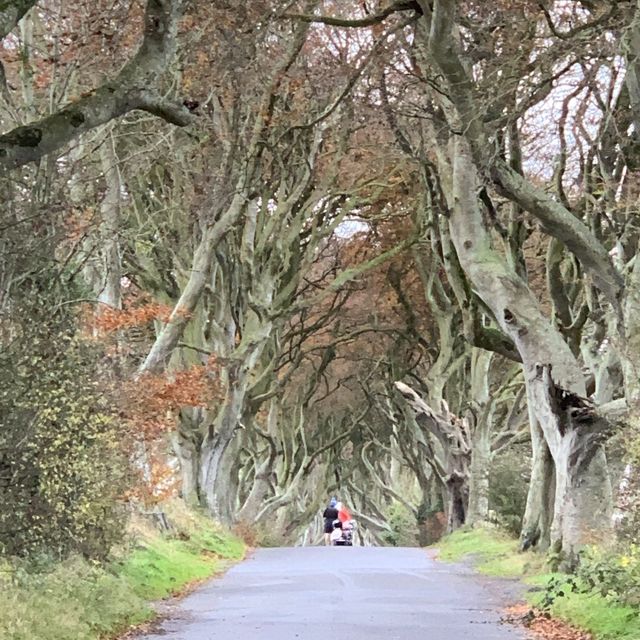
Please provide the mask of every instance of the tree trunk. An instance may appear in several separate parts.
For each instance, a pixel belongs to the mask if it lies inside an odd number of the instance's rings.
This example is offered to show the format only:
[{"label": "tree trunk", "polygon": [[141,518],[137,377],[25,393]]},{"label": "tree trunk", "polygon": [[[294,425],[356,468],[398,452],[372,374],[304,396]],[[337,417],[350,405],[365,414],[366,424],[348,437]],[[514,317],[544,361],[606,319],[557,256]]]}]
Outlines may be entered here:
[{"label": "tree trunk", "polygon": [[556,492],[555,499],[557,506],[551,532],[551,539],[554,547],[562,548],[566,555],[564,560],[567,568],[572,569],[577,560],[576,551],[584,544],[607,541],[610,525],[602,529],[602,522],[611,523],[613,506],[612,493],[605,454],[601,445],[584,452],[584,444],[577,437],[564,438],[556,459]]},{"label": "tree trunk", "polygon": [[446,486],[447,503],[445,509],[447,516],[447,532],[450,533],[463,526],[466,522],[469,499],[469,491],[467,478],[455,473],[447,477]]},{"label": "tree trunk", "polygon": [[542,314],[534,297],[523,281],[507,265],[505,260],[492,250],[477,201],[477,176],[467,143],[459,136],[453,143],[453,194],[450,221],[451,235],[462,266],[482,299],[491,309],[504,332],[511,337],[521,356],[533,411],[541,428],[554,461],[556,472],[556,495],[552,543],[562,548],[568,557],[574,557],[579,546],[592,540],[594,528],[606,535],[611,531],[611,520],[607,508],[595,509],[588,502],[594,498],[605,499],[612,494],[605,459],[598,430],[602,425],[595,421],[590,424],[573,420],[572,412],[581,410],[580,398],[586,395],[585,380],[579,364],[560,334]]},{"label": "tree trunk", "polygon": [[532,408],[533,403],[529,402],[529,415],[532,451],[532,464],[526,505],[520,539],[520,547],[523,551],[532,548],[544,551],[550,546],[550,531],[553,518],[555,494],[555,471],[552,457]]},{"label": "tree trunk", "polygon": [[469,476],[469,501],[467,523],[472,526],[487,521],[489,509],[489,478],[492,456],[490,434],[484,429],[477,429],[472,438],[470,471]]},{"label": "tree trunk", "polygon": [[[637,414],[640,407],[640,256],[636,256],[632,271],[628,280],[625,304],[625,343],[621,356],[624,375],[625,395],[628,405]],[[640,9],[637,16],[640,22]]]},{"label": "tree trunk", "polygon": [[469,467],[471,454],[468,439],[469,426],[466,421],[460,419],[452,414],[445,407],[441,413],[437,413],[409,386],[401,382],[396,382],[395,385],[415,414],[416,422],[434,438],[437,447],[431,447],[432,451],[439,448],[442,452],[442,460],[437,463],[444,485],[443,497],[449,532],[463,525],[466,520],[469,502]]},{"label": "tree trunk", "polygon": [[254,481],[248,496],[238,513],[235,519],[240,522],[253,523],[272,490],[270,480],[271,474],[273,470],[269,461],[265,461],[259,466],[254,478]]},{"label": "tree trunk", "polygon": [[105,195],[101,204],[101,219],[100,233],[102,241],[102,254],[103,258],[102,281],[98,297],[100,302],[114,308],[121,309],[121,285],[122,271],[119,242],[120,224],[120,209],[122,193],[122,187],[112,133],[110,128],[100,149],[100,157],[106,185]]},{"label": "tree trunk", "polygon": [[473,417],[469,420],[471,431],[471,456],[469,474],[469,502],[467,518],[467,524],[472,525],[487,521],[489,509],[489,478],[492,458],[491,439],[493,425],[489,384],[489,374],[493,357],[493,353],[473,347],[471,354],[471,385],[470,392]]},{"label": "tree trunk", "polygon": [[199,474],[198,472],[199,466],[198,460],[199,456],[199,452],[194,444],[190,441],[182,437],[179,433],[174,433],[171,438],[173,450],[179,461],[181,481],[181,496],[186,503],[192,506],[197,506],[199,502]]},{"label": "tree trunk", "polygon": [[202,445],[199,463],[199,488],[200,494],[199,498],[201,505],[207,509],[210,514],[221,522],[229,524],[231,517],[226,511],[224,500],[219,500],[220,494],[225,494],[224,479],[221,475],[222,471],[222,459],[231,441],[230,437],[215,436]]},{"label": "tree trunk", "polygon": [[237,520],[241,522],[254,523],[266,499],[273,491],[271,479],[275,472],[274,467],[277,455],[275,440],[277,436],[280,414],[280,399],[276,397],[271,400],[267,420],[267,437],[269,441],[269,453],[266,459],[258,466],[250,492],[237,515]]},{"label": "tree trunk", "polygon": [[629,95],[630,105],[633,117],[634,127],[634,135],[637,141],[640,130],[640,18],[640,2],[636,2],[636,6],[633,19],[626,32],[623,43],[625,52],[626,64],[627,70],[625,80]]}]

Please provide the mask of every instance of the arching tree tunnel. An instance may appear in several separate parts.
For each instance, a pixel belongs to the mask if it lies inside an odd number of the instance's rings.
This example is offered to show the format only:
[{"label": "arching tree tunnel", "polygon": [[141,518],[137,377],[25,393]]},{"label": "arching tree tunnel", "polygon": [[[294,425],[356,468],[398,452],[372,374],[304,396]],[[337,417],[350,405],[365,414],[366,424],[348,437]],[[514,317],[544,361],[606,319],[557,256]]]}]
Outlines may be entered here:
[{"label": "arching tree tunnel", "polygon": [[[3,196],[0,305],[3,348],[47,355],[49,348],[27,337],[44,292],[53,315],[69,312],[74,338],[93,341],[92,369],[106,391],[101,401],[126,428],[127,453],[158,493],[171,483],[155,467],[169,452],[178,462],[182,496],[219,519],[272,541],[318,541],[321,511],[332,494],[349,504],[367,542],[405,544],[490,518],[521,532],[523,547],[556,548],[571,564],[583,543],[611,536],[618,462],[607,460],[607,442],[635,421],[638,400],[639,302],[637,139],[640,119],[638,9],[633,3],[442,0],[408,2],[311,0],[219,3],[166,0],[123,2],[112,11],[104,2],[85,3],[95,30],[54,2],[10,2],[1,19],[6,62],[2,78],[0,156]],[[20,435],[38,411],[19,409],[20,387],[16,382],[6,408],[10,454],[19,457]],[[18,381],[24,368],[7,360],[7,380]]]}]

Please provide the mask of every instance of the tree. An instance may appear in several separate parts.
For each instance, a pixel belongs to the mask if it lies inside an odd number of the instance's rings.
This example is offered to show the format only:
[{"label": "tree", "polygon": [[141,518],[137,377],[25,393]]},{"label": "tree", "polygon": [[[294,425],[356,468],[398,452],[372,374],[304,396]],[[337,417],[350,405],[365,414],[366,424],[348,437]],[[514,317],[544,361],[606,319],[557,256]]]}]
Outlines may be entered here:
[{"label": "tree", "polygon": [[[17,127],[0,136],[0,170],[5,173],[39,159],[64,147],[76,137],[136,109],[147,111],[179,126],[184,126],[193,122],[193,116],[190,110],[182,104],[165,99],[156,87],[159,76],[165,71],[175,52],[177,27],[184,5],[183,0],[148,0],[145,11],[143,38],[137,52],[113,79],[94,89],[71,104],[35,122]],[[4,10],[5,23],[2,30],[4,38],[24,15],[37,2],[12,2]]]}]

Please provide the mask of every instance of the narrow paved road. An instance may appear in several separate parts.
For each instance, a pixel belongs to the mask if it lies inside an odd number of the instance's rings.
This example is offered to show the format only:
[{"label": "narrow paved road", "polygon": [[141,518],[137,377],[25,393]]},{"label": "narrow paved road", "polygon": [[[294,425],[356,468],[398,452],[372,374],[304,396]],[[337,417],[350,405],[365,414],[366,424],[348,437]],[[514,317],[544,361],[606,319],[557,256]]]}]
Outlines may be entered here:
[{"label": "narrow paved road", "polygon": [[252,557],[231,569],[225,576],[210,583],[184,599],[156,634],[144,636],[148,640],[332,640],[513,640],[525,637],[518,630],[499,623],[500,595],[495,586],[462,568],[434,562],[420,549],[356,547],[307,547],[257,550]]}]

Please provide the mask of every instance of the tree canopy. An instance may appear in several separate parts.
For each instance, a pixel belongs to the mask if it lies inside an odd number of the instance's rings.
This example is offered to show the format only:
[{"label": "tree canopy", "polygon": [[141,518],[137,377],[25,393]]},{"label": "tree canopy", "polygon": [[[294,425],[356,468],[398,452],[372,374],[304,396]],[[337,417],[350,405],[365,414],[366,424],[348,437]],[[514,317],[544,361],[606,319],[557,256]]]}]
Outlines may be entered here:
[{"label": "tree canopy", "polygon": [[[403,513],[423,538],[435,523],[448,530],[494,519],[519,532],[523,548],[554,549],[572,566],[585,542],[612,537],[622,502],[621,481],[631,482],[640,390],[640,279],[638,210],[640,4],[613,1],[329,0],[210,2],[174,0],[80,0],[72,10],[60,0],[0,5],[0,186],[5,204],[0,215],[0,290],[1,372],[0,484],[9,497],[0,508],[0,551],[21,555],[33,544],[100,555],[113,541],[125,504],[155,503],[174,491],[223,522],[293,542],[317,539],[322,506],[333,493],[350,505],[367,541],[395,543]],[[506,467],[521,470],[517,497],[500,485]],[[29,542],[18,532],[39,531]]]}]

